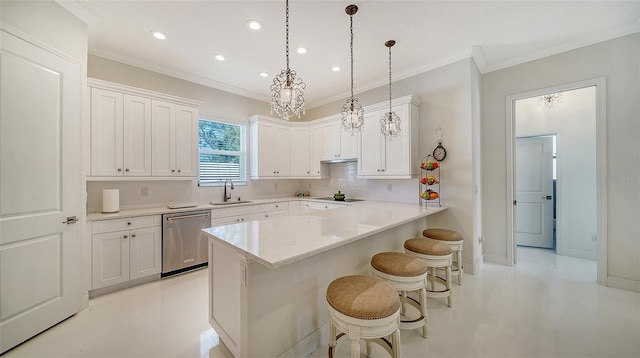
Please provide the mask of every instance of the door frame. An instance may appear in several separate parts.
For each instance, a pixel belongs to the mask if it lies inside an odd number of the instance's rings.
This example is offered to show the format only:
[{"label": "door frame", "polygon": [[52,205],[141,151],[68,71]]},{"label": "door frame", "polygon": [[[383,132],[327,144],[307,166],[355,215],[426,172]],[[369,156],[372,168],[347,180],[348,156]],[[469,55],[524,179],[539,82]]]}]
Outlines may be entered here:
[{"label": "door frame", "polygon": [[[592,79],[539,89],[512,95],[506,96],[506,204],[507,208],[506,212],[507,236],[506,241],[507,263],[511,266],[516,263],[515,218],[515,209],[513,204],[515,199],[515,128],[515,101],[550,93],[568,91],[588,87],[595,86],[596,90],[596,161],[600,163],[607,163],[606,114],[606,77],[600,77]],[[598,244],[597,249],[597,282],[607,287],[607,170],[606,166],[596,166],[597,200],[597,238]]]}]

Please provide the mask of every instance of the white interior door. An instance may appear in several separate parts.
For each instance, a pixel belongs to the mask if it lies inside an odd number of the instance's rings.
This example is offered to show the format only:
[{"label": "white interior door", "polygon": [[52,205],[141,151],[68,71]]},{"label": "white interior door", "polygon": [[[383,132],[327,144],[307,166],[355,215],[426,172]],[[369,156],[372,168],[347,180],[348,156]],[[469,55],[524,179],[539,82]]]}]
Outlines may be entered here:
[{"label": "white interior door", "polygon": [[530,138],[516,138],[516,145],[516,224],[516,245],[521,245],[546,248],[553,248],[553,180],[552,173],[553,167],[552,155],[553,150],[552,137],[534,137]]},{"label": "white interior door", "polygon": [[82,204],[80,132],[81,108],[81,66],[20,39],[4,31],[0,31],[0,144],[0,354],[79,311],[81,307],[81,244],[78,224],[66,223],[68,217],[80,216]]}]

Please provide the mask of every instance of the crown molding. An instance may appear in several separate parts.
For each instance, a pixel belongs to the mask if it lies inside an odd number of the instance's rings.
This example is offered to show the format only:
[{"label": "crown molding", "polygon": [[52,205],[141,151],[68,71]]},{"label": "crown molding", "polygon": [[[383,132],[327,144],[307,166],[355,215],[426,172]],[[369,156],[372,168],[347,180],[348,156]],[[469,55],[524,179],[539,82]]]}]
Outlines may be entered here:
[{"label": "crown molding", "polygon": [[97,23],[101,21],[101,19],[75,0],[54,0],[57,4],[64,8],[72,14],[88,25],[92,25]]}]

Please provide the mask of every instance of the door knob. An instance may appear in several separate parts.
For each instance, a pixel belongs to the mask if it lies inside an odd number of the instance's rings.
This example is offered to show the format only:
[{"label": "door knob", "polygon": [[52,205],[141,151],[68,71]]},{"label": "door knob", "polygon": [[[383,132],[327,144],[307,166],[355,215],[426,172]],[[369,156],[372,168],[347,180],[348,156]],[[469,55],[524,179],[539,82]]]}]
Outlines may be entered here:
[{"label": "door knob", "polygon": [[78,217],[76,216],[70,216],[72,217],[67,217],[66,221],[62,222],[64,224],[74,224],[78,221]]},{"label": "door knob", "polygon": [[552,196],[550,195],[545,196],[547,197],[543,197],[543,199],[550,200],[552,200]]}]

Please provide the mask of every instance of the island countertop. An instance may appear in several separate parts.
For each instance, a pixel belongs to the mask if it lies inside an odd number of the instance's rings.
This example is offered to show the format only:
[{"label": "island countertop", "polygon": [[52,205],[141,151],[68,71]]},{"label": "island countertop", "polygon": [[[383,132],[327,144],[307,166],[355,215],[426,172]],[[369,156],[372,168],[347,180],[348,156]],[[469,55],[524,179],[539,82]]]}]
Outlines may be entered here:
[{"label": "island countertop", "polygon": [[435,207],[425,208],[415,204],[372,201],[361,201],[344,207],[307,213],[303,215],[276,217],[268,220],[252,221],[209,228],[203,230],[209,237],[217,240],[230,247],[235,251],[272,269],[280,267],[349,243],[377,233],[424,217],[445,210],[445,207]]}]

